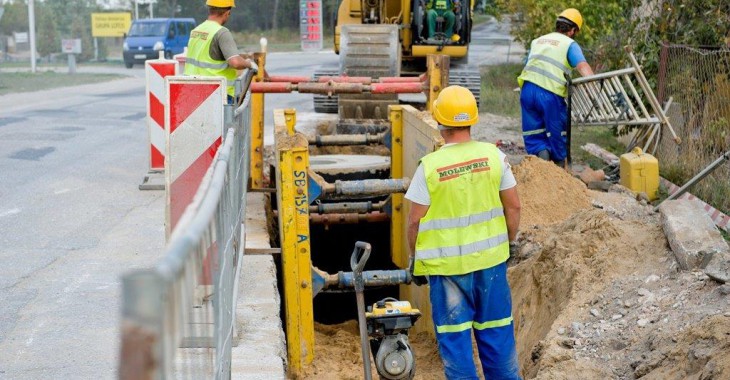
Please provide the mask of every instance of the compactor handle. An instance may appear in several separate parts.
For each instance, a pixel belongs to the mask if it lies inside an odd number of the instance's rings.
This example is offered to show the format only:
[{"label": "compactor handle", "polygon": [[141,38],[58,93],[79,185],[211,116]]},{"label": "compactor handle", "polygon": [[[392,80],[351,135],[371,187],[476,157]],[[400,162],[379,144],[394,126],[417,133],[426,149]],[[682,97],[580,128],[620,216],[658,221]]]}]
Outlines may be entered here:
[{"label": "compactor handle", "polygon": [[362,272],[369,257],[371,250],[371,246],[368,242],[357,241],[351,257],[351,267],[356,278],[361,277],[359,274]]}]

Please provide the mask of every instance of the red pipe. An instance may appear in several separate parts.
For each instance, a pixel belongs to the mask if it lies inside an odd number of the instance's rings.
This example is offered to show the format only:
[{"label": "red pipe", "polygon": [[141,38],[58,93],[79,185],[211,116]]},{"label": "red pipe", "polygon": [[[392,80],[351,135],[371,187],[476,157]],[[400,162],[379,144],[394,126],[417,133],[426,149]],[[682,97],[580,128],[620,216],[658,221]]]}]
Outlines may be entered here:
[{"label": "red pipe", "polygon": [[293,91],[293,87],[291,83],[285,82],[252,82],[251,85],[251,91],[254,93],[290,93]]},{"label": "red pipe", "polygon": [[380,83],[400,83],[417,82],[421,82],[421,78],[419,77],[382,77],[378,79],[379,84]]},{"label": "red pipe", "polygon": [[406,82],[404,83],[375,83],[370,85],[370,92],[373,94],[390,94],[413,93],[420,93],[424,91],[423,84],[419,82]]},{"label": "red pipe", "polygon": [[311,81],[311,77],[303,76],[293,76],[281,75],[278,75],[274,76],[270,76],[264,80],[267,82],[287,82],[296,83],[307,82]]},{"label": "red pipe", "polygon": [[358,94],[362,93],[383,94],[420,93],[424,91],[424,84],[420,82],[375,83],[368,85],[364,85],[360,83],[338,83],[332,82],[322,83],[304,82],[296,84],[288,82],[255,82],[251,84],[251,89],[253,93],[289,93],[293,92],[323,94]]},{"label": "red pipe", "polygon": [[317,79],[318,83],[325,83],[331,81],[335,83],[355,83],[368,84],[372,83],[372,78],[368,77],[360,77],[338,76],[324,76]]}]

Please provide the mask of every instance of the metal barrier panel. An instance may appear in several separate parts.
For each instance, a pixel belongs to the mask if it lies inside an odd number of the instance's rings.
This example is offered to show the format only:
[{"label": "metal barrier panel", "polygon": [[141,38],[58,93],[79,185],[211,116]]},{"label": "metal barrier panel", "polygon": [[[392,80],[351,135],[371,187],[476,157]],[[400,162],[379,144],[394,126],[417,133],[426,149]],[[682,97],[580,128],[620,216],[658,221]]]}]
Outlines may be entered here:
[{"label": "metal barrier panel", "polygon": [[166,230],[168,238],[178,222],[186,207],[190,204],[203,176],[210,166],[221,141],[224,119],[223,107],[226,102],[226,79],[199,77],[180,76],[166,78],[166,86],[170,101],[165,114],[165,126],[167,133],[167,147],[165,161],[166,173],[165,171],[167,200],[166,221]]},{"label": "metal barrier panel", "polygon": [[[220,121],[225,120],[225,139],[213,157],[193,195],[192,200],[179,218],[171,234],[164,257],[154,268],[135,271],[123,276],[123,299],[122,340],[119,373],[121,379],[215,378],[228,379],[231,374],[231,348],[235,343],[235,305],[243,246],[242,223],[245,219],[246,183],[249,175],[250,125],[250,92],[246,91],[243,103],[237,108],[220,104]],[[213,253],[216,265],[206,265],[206,257]],[[195,301],[202,286],[209,296]],[[246,72],[245,88],[249,88],[251,73]],[[201,280],[211,278],[210,285],[203,286]],[[179,113],[178,120],[188,120]]]}]

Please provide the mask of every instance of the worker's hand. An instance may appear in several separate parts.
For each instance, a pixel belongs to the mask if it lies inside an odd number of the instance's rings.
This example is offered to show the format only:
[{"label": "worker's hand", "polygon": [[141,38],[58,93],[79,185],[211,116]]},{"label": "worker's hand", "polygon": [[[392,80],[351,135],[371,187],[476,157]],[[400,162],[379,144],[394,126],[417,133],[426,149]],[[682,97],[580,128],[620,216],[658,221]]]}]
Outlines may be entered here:
[{"label": "worker's hand", "polygon": [[428,283],[428,278],[425,276],[417,276],[413,275],[415,258],[412,256],[410,256],[408,268],[408,272],[411,278],[411,282],[418,286],[425,285],[429,284]]},{"label": "worker's hand", "polygon": [[256,63],[252,60],[248,60],[249,67],[254,73],[258,73],[259,68],[258,67]]},{"label": "worker's hand", "polygon": [[521,248],[519,243],[516,239],[515,241],[509,242],[509,257],[513,259],[517,257],[520,253]]}]

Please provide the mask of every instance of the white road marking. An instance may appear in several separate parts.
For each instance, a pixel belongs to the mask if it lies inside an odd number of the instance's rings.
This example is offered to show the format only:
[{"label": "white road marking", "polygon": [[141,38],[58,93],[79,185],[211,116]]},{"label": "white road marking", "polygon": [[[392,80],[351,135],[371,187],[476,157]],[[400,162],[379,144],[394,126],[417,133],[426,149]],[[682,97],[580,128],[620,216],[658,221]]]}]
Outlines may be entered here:
[{"label": "white road marking", "polygon": [[21,210],[17,208],[16,208],[0,212],[0,218],[3,217],[12,215],[17,214],[21,212]]}]

